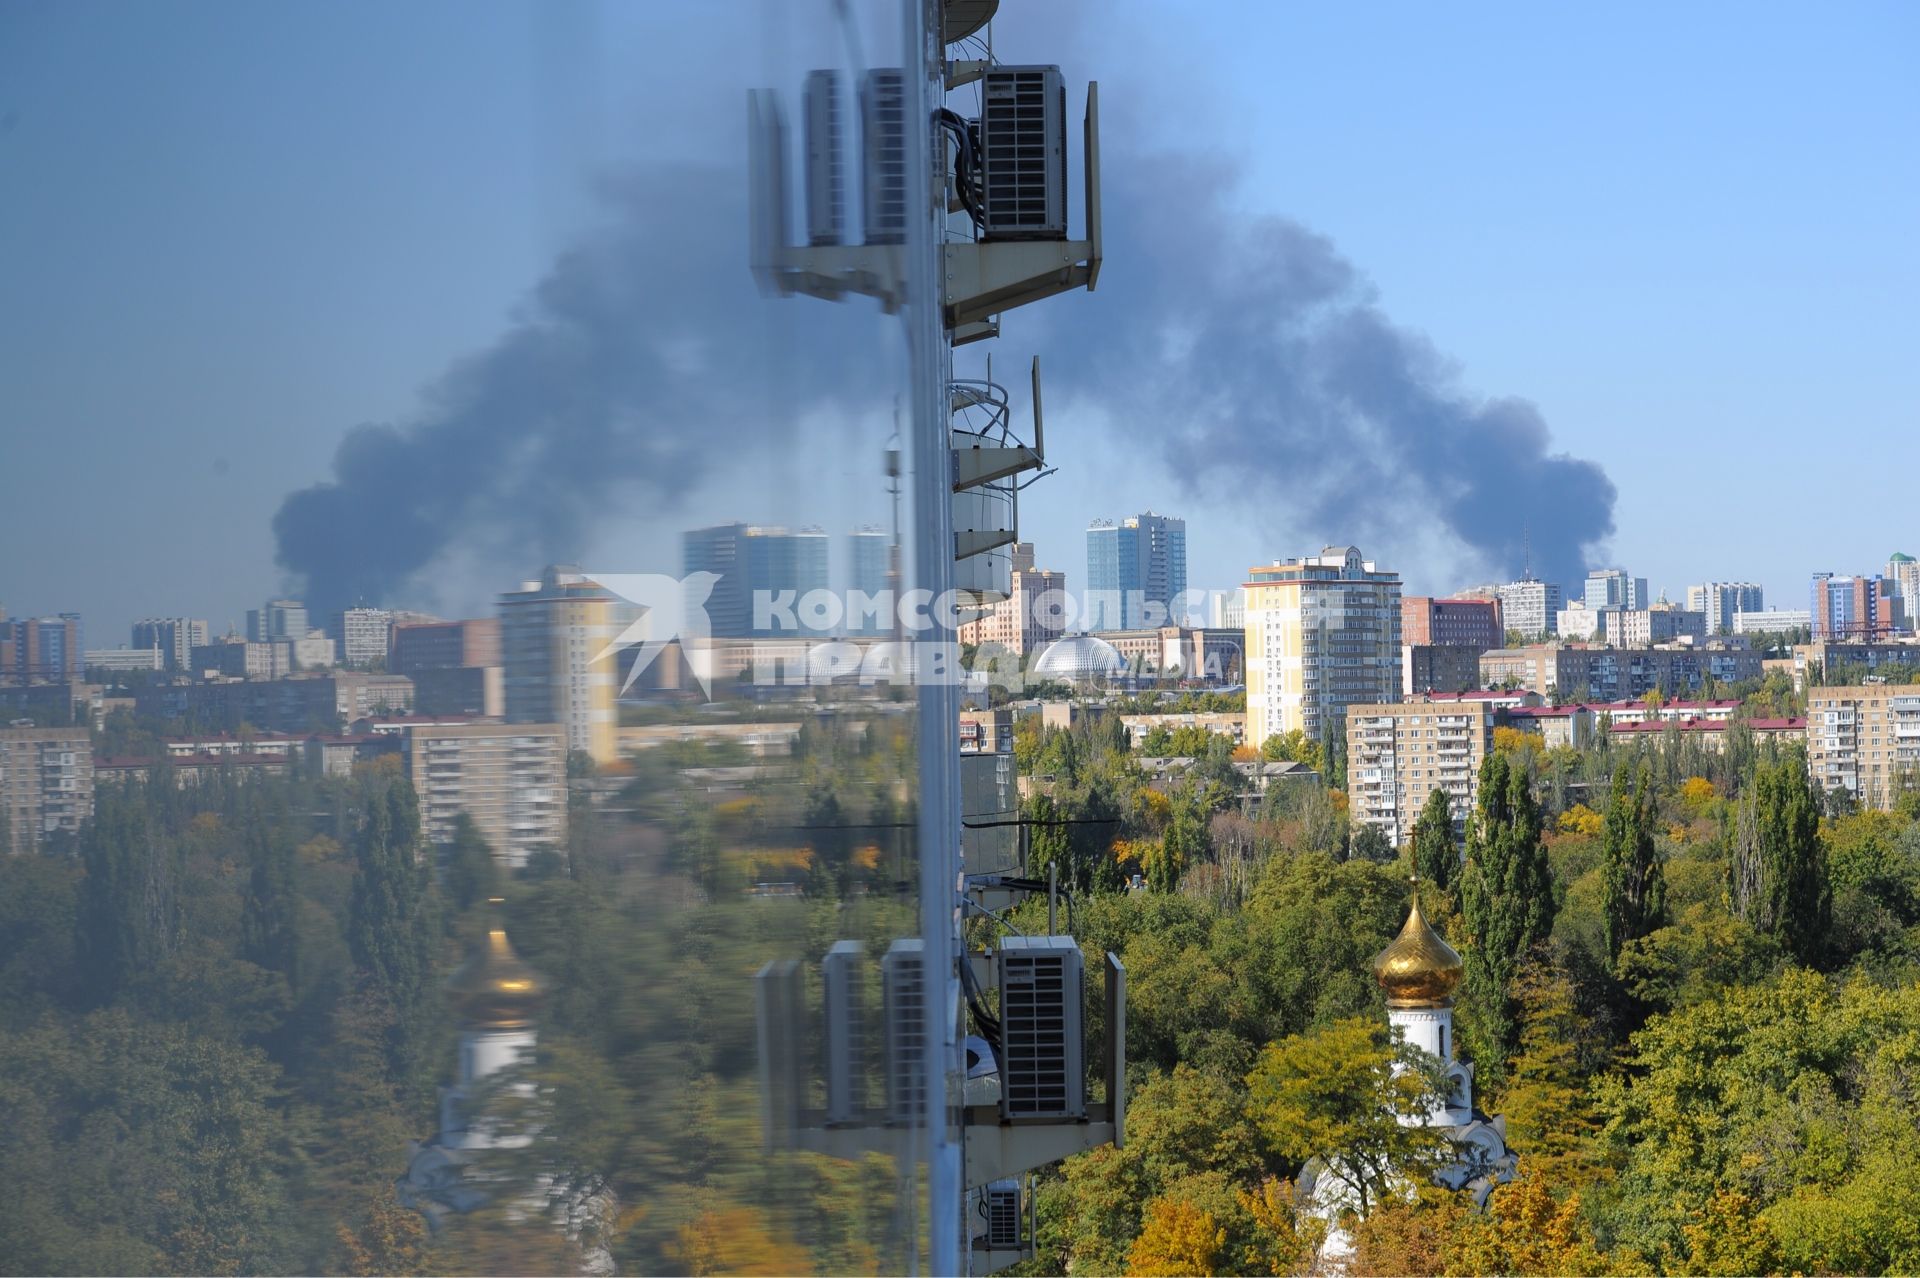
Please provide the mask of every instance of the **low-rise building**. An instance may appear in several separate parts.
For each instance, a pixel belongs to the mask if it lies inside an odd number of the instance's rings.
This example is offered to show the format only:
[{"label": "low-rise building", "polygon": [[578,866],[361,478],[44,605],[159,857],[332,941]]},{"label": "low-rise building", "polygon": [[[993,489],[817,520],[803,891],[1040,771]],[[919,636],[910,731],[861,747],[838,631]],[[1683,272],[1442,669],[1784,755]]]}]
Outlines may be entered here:
[{"label": "low-rise building", "polygon": [[1811,630],[1812,612],[1807,610],[1774,609],[1770,610],[1748,610],[1735,613],[1732,622],[1732,632],[1736,635],[1763,633],[1779,634],[1799,630]]},{"label": "low-rise building", "polygon": [[959,713],[959,728],[960,750],[961,754],[988,754],[1011,753],[1013,749],[1015,717],[1010,709],[1001,708],[990,710],[964,710]]},{"label": "low-rise building", "polygon": [[1377,827],[1395,847],[1409,840],[1420,811],[1436,789],[1447,795],[1457,829],[1463,824],[1476,798],[1479,770],[1492,746],[1495,709],[1485,701],[1464,699],[1440,702],[1422,701],[1354,706],[1347,717],[1347,775],[1350,818]]},{"label": "low-rise building", "polygon": [[1887,810],[1903,789],[1920,784],[1920,684],[1871,684],[1845,687],[1815,687],[1808,691],[1807,739],[1810,771],[1816,784],[1824,790],[1845,789],[1865,806]]},{"label": "low-rise building", "polygon": [[334,730],[352,721],[385,712],[409,713],[414,709],[413,682],[404,676],[344,671],[321,675],[302,675],[270,680],[221,680],[205,683],[155,686],[136,690],[137,712],[143,717],[184,721],[203,731],[238,731],[244,724],[258,730],[299,733]]},{"label": "low-rise building", "polygon": [[85,727],[0,727],[0,812],[5,813],[8,845],[0,851],[17,854],[31,851],[56,832],[75,832],[92,813],[94,796],[94,766],[89,734]]},{"label": "low-rise building", "polygon": [[623,726],[618,731],[619,746],[624,755],[669,744],[689,742],[739,745],[753,758],[781,757],[790,755],[802,725],[794,721],[764,722],[721,722],[686,721],[682,722]]},{"label": "low-rise building", "polygon": [[193,673],[205,677],[260,679],[278,679],[290,674],[294,667],[292,643],[286,640],[254,641],[233,639],[195,646],[191,651],[190,668]]},{"label": "low-rise building", "polygon": [[1532,705],[1505,709],[1500,715],[1500,725],[1540,735],[1544,748],[1570,747],[1583,750],[1591,741],[1595,723],[1594,711],[1583,705],[1568,705],[1556,706]]},{"label": "low-rise building", "polygon": [[1870,675],[1878,674],[1883,668],[1898,668],[1901,674],[1920,667],[1920,639],[1890,639],[1871,642],[1817,639],[1811,643],[1793,646],[1793,656],[1796,690],[1806,691],[1810,676],[1815,684],[1844,668],[1855,667]]},{"label": "low-rise building", "polygon": [[444,847],[454,840],[459,815],[470,816],[499,864],[518,869],[538,849],[564,850],[567,838],[567,730],[555,724],[472,724],[459,726],[411,727],[404,733],[406,769],[419,797],[424,832],[431,843]]},{"label": "low-rise building", "polygon": [[1488,648],[1478,646],[1402,644],[1402,689],[1408,695],[1432,692],[1449,692],[1470,690],[1480,687],[1480,657]]},{"label": "low-rise building", "polygon": [[165,669],[166,658],[164,653],[156,648],[127,648],[123,649],[89,649],[84,653],[84,665],[87,670],[105,670],[117,672],[158,671]]},{"label": "low-rise building", "polygon": [[1482,682],[1488,686],[1523,686],[1549,699],[1611,701],[1638,699],[1655,690],[1672,697],[1700,691],[1708,679],[1724,685],[1760,677],[1762,656],[1743,646],[1723,646],[1717,641],[1703,645],[1651,648],[1578,647],[1553,643],[1491,651],[1481,658]]},{"label": "low-rise building", "polygon": [[1724,751],[1733,733],[1741,727],[1750,732],[1758,742],[1770,739],[1795,742],[1805,739],[1808,722],[1805,718],[1765,718],[1746,720],[1693,718],[1677,719],[1646,719],[1632,722],[1609,724],[1608,740],[1615,745],[1639,740],[1663,747],[1669,740],[1686,740],[1715,753]]},{"label": "low-rise building", "polygon": [[1121,720],[1128,734],[1130,747],[1138,749],[1155,729],[1164,728],[1170,732],[1182,728],[1198,727],[1210,733],[1229,737],[1235,746],[1243,744],[1245,717],[1240,712],[1189,712],[1181,713],[1122,714]]},{"label": "low-rise building", "polygon": [[1604,612],[1606,641],[1613,646],[1624,648],[1642,648],[1685,639],[1704,640],[1708,632],[1706,613],[1689,611],[1662,604],[1656,604],[1646,608],[1612,609]]}]

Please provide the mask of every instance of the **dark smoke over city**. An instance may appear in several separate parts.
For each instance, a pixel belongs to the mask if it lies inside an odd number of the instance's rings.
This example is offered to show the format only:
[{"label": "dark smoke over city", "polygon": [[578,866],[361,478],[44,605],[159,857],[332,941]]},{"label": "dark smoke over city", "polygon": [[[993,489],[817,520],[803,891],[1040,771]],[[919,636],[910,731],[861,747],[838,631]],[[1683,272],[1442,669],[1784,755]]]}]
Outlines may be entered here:
[{"label": "dark smoke over city", "polygon": [[[1192,491],[1227,477],[1248,521],[1364,543],[1383,560],[1441,529],[1468,550],[1474,571],[1517,576],[1526,554],[1535,576],[1565,582],[1581,577],[1586,550],[1612,533],[1615,488],[1597,464],[1552,453],[1547,424],[1528,401],[1473,397],[1428,340],[1391,323],[1361,275],[1324,237],[1282,218],[1229,212],[1230,171],[1163,157],[1107,167],[1107,264],[1099,292],[1060,317],[1083,322],[1035,334],[1064,403],[1098,407],[1131,451],[1163,440],[1171,473]],[[808,308],[805,338],[768,361],[757,342],[753,368],[737,368],[741,329],[766,317],[745,271],[744,196],[737,173],[655,169],[610,192],[612,226],[560,257],[505,337],[441,377],[413,421],[358,427],[340,445],[331,478],[287,497],[274,521],[279,557],[316,607],[389,600],[454,547],[506,548],[522,571],[537,559],[575,558],[610,499],[664,506],[861,375],[898,358],[868,304]],[[737,205],[737,219],[710,216]]]},{"label": "dark smoke over city", "polygon": [[[502,555],[516,572],[579,554],[591,526],[615,513],[607,502],[668,506],[723,461],[739,464],[739,447],[764,442],[794,414],[795,402],[819,404],[866,381],[858,354],[871,344],[871,320],[844,307],[814,307],[808,347],[790,349],[758,332],[742,341],[742,328],[763,314],[744,264],[744,201],[735,176],[711,169],[656,167],[606,190],[609,224],[559,257],[498,343],[446,371],[429,387],[423,411],[409,421],[359,426],[341,442],[327,480],[288,495],[274,518],[278,564],[299,578],[311,606],[322,611],[356,601],[388,602],[450,550],[475,547]],[[738,203],[737,217],[711,216]]]},{"label": "dark smoke over city", "polygon": [[[1167,465],[1194,493],[1231,491],[1292,529],[1364,544],[1391,564],[1393,547],[1417,545],[1437,528],[1453,535],[1478,561],[1461,569],[1571,583],[1584,575],[1586,551],[1612,533],[1615,487],[1598,464],[1552,452],[1548,427],[1534,404],[1518,398],[1479,398],[1462,389],[1452,364],[1425,337],[1395,325],[1376,302],[1371,285],[1326,237],[1279,216],[1248,217],[1229,211],[1232,170],[1158,155],[1107,168],[1109,263],[1096,296],[1078,303],[1089,318],[1049,366],[1060,382],[1105,403],[1129,450],[1163,439]],[[1299,553],[1307,547],[1272,547],[1271,553]]]}]

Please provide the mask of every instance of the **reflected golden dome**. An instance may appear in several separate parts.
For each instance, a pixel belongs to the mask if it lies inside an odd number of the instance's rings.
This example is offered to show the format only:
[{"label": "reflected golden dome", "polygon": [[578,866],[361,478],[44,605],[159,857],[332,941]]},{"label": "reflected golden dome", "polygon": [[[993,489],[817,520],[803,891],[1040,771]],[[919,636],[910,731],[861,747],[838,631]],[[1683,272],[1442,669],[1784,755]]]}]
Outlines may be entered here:
[{"label": "reflected golden dome", "polygon": [[1399,935],[1373,960],[1373,972],[1378,983],[1386,991],[1390,1007],[1446,1007],[1464,975],[1463,959],[1430,927],[1421,910],[1416,891],[1408,918]]},{"label": "reflected golden dome", "polygon": [[450,1003],[462,1022],[472,1027],[508,1030],[530,1026],[543,998],[544,989],[536,972],[515,953],[507,938],[502,918],[490,920],[489,931],[478,951],[454,975],[450,983]]}]

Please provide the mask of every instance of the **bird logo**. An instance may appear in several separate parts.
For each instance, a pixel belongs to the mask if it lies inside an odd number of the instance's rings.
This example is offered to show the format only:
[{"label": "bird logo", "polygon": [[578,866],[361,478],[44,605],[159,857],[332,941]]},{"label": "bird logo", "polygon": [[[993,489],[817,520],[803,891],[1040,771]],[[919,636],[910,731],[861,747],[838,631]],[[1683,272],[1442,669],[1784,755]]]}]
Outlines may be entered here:
[{"label": "bird logo", "polygon": [[678,579],[662,574],[583,574],[589,579],[640,609],[640,615],[592,659],[596,662],[637,645],[637,650],[621,689],[623,695],[669,644],[677,640],[692,672],[708,700],[712,700],[711,687],[710,621],[705,605],[721,576],[700,570]]}]

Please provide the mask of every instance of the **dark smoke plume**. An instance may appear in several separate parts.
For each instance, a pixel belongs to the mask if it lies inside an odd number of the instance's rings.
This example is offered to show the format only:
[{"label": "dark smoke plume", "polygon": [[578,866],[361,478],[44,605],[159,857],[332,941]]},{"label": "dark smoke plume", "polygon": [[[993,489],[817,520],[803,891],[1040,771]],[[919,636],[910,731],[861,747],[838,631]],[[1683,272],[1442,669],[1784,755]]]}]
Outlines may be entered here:
[{"label": "dark smoke plume", "polygon": [[[1098,293],[1015,312],[1007,331],[1016,352],[1037,336],[1062,391],[1103,407],[1147,465],[1142,438],[1168,441],[1164,464],[1200,498],[1232,493],[1255,519],[1279,509],[1282,524],[1365,545],[1385,562],[1443,530],[1465,545],[1486,572],[1518,574],[1526,538],[1535,576],[1567,583],[1581,577],[1586,550],[1611,533],[1615,488],[1597,464],[1550,453],[1546,424],[1527,401],[1472,397],[1426,339],[1391,324],[1356,271],[1324,238],[1280,217],[1249,217],[1230,211],[1231,172],[1185,160],[1112,158],[1107,167],[1107,261]],[[586,526],[614,498],[668,506],[722,464],[758,477],[772,462],[763,449],[789,421],[860,384],[885,387],[902,354],[879,341],[871,306],[789,302],[779,322],[805,338],[784,345],[766,340],[766,312],[745,271],[744,193],[738,173],[656,169],[613,193],[617,225],[559,259],[517,323],[496,345],[444,375],[412,423],[358,427],[340,444],[332,479],[288,496],[275,520],[279,563],[303,579],[310,605],[389,600],[450,549],[473,543],[510,550],[520,571],[538,560],[578,556]]]},{"label": "dark smoke plume", "polygon": [[805,350],[779,340],[758,322],[766,314],[745,268],[745,198],[736,173],[662,166],[606,192],[613,215],[611,228],[562,255],[523,307],[522,316],[495,345],[447,371],[429,391],[426,409],[412,422],[359,426],[337,448],[331,479],[287,496],[274,520],[278,563],[302,579],[309,604],[322,610],[357,601],[388,602],[448,551],[468,543],[499,551],[522,574],[546,560],[578,557],[590,524],[609,515],[612,500],[668,507],[718,466],[753,467],[754,448],[805,406],[821,404],[874,375],[873,326],[846,307],[812,307]]},{"label": "dark smoke plume", "polygon": [[1326,238],[1285,219],[1229,211],[1234,175],[1228,168],[1158,155],[1113,162],[1105,169],[1108,253],[1099,288],[1056,328],[1064,347],[1049,369],[1067,388],[1106,404],[1117,424],[1167,442],[1166,462],[1199,499],[1230,493],[1282,514],[1281,522],[1345,542],[1381,542],[1379,559],[1445,529],[1474,553],[1477,571],[1518,575],[1526,541],[1535,577],[1566,583],[1583,576],[1586,551],[1612,533],[1615,487],[1598,464],[1553,452],[1540,411],[1524,399],[1479,399],[1460,388],[1454,368],[1424,337],[1394,325],[1378,308],[1370,285]]}]

